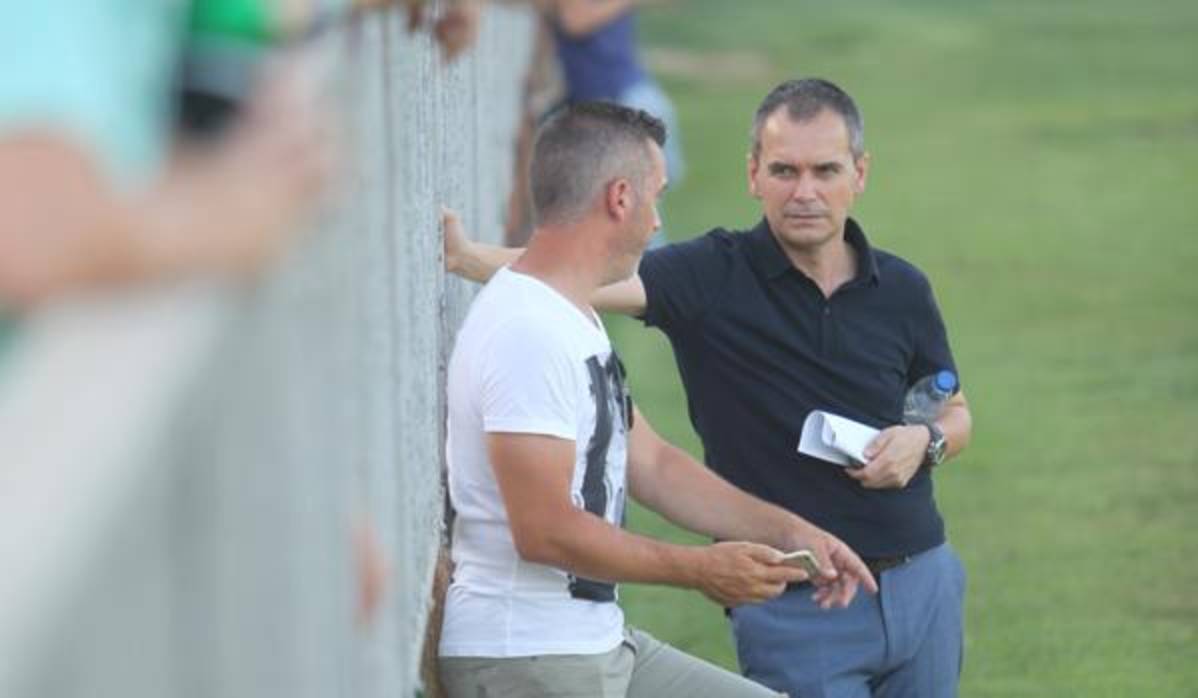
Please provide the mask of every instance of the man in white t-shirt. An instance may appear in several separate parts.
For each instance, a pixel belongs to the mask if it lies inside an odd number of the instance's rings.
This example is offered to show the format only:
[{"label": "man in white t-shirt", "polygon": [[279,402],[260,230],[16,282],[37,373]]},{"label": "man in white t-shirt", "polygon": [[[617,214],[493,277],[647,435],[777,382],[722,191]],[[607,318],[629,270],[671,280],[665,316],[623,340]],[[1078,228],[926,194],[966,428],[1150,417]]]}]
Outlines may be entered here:
[{"label": "man in white t-shirt", "polygon": [[[562,696],[624,697],[766,696],[775,693],[625,627],[615,582],[659,583],[697,589],[722,605],[732,606],[771,599],[808,574],[783,562],[783,550],[810,549],[819,562],[815,596],[826,607],[847,605],[861,584],[876,592],[876,584],[861,560],[837,539],[787,511],[744,494],[656,435],[629,400],[621,364],[589,300],[595,288],[632,276],[649,237],[660,226],[655,203],[665,185],[662,124],[646,113],[609,104],[585,103],[569,107],[548,120],[537,137],[530,174],[537,228],[524,255],[494,277],[475,301],[459,333],[448,372],[448,455],[450,499],[456,514],[452,540],[453,580],[447,594],[440,647],[441,673],[450,698]],[[679,546],[629,533],[622,528],[627,493],[679,525],[725,542],[702,546]]]}]

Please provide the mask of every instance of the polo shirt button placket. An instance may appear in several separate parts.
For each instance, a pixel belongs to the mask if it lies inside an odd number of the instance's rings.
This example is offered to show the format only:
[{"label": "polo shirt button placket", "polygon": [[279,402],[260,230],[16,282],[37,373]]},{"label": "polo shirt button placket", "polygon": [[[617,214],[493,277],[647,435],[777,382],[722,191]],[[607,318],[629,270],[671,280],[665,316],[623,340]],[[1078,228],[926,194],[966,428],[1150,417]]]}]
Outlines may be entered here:
[{"label": "polo shirt button placket", "polygon": [[825,300],[823,307],[821,327],[821,354],[827,356],[832,349],[832,331],[831,318],[832,310],[830,300]]}]

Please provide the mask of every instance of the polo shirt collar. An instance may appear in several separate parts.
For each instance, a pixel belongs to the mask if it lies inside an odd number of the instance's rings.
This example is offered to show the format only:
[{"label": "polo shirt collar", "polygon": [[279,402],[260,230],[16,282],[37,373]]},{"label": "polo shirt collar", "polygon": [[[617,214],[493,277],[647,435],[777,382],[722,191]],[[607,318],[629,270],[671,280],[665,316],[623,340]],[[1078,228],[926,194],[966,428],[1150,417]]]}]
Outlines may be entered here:
[{"label": "polo shirt collar", "polygon": [[[763,217],[759,224],[749,232],[751,254],[761,273],[767,278],[772,280],[795,268],[780,247],[769,226],[767,219]],[[876,256],[859,224],[851,217],[846,219],[845,238],[857,254],[858,264],[858,271],[851,285],[869,282],[876,284],[880,276]]]}]

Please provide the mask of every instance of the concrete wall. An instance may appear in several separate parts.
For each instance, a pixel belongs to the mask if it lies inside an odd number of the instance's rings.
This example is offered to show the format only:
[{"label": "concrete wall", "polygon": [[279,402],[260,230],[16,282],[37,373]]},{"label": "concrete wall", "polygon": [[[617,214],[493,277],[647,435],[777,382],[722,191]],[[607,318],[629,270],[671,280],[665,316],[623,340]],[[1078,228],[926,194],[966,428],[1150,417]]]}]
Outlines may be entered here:
[{"label": "concrete wall", "polygon": [[[523,74],[531,46],[532,17],[526,9],[489,7],[477,49],[446,67],[425,34],[408,35],[399,17],[374,16],[345,29],[327,47],[337,58],[335,101],[344,106],[345,171],[317,227],[261,286],[249,290],[197,285],[95,299],[46,311],[30,321],[13,346],[0,400],[0,695],[7,697],[412,696],[418,687],[418,664],[442,516],[443,373],[450,342],[473,290],[442,273],[437,209],[441,201],[457,207],[478,236],[496,241],[511,174],[511,148]],[[371,522],[386,553],[390,573],[381,612],[367,628],[355,624],[355,571],[350,541],[354,521]]]}]

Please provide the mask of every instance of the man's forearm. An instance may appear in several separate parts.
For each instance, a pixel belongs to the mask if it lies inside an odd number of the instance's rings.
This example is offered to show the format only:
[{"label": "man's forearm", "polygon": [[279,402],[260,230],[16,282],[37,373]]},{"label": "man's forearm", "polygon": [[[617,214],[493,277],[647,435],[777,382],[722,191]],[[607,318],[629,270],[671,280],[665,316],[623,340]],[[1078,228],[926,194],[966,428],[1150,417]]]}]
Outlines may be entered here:
[{"label": "man's forearm", "polygon": [[573,510],[556,520],[553,527],[520,547],[520,554],[527,560],[567,570],[581,577],[611,582],[627,582],[661,584],[692,588],[698,587],[698,575],[702,567],[703,549],[699,547],[675,545],[627,532],[583,510]]},{"label": "man's forearm", "polygon": [[859,583],[872,592],[877,590],[876,583],[863,562],[841,541],[789,511],[745,493],[711,472],[684,452],[662,441],[658,449],[646,451],[645,431],[633,451],[638,465],[630,474],[631,492],[640,500],[673,522],[691,530],[720,539],[750,541],[784,552],[807,550],[815,555],[820,568],[821,606],[846,605],[855,594]]},{"label": "man's forearm", "polygon": [[972,417],[963,395],[957,394],[945,407],[936,424],[945,436],[947,446],[945,459],[954,457],[966,448],[970,442],[972,429]]},{"label": "man's forearm", "polygon": [[764,600],[780,593],[785,583],[798,580],[795,569],[780,565],[780,552],[766,545],[737,541],[704,546],[680,546],[632,534],[587,511],[578,508],[569,495],[575,455],[575,442],[537,434],[503,434],[488,435],[488,451],[509,518],[509,525],[516,550],[523,560],[554,566],[587,578],[612,582],[642,582],[694,588],[725,606]]},{"label": "man's forearm", "polygon": [[[479,283],[485,283],[501,268],[517,260],[524,252],[524,248],[508,248],[470,240],[456,213],[446,210],[442,215],[443,239],[446,271]],[[631,278],[616,282],[597,289],[591,299],[591,303],[597,310],[637,316],[645,311],[647,299],[644,287],[638,275],[634,274]]]},{"label": "man's forearm", "polygon": [[447,271],[454,274],[479,283],[486,283],[501,268],[513,262],[523,254],[525,248],[510,248],[476,242],[467,242],[457,254],[447,254],[446,261]]},{"label": "man's forearm", "polygon": [[641,503],[683,528],[718,539],[754,541],[782,549],[790,546],[793,532],[805,523],[790,512],[748,494],[724,480],[696,461],[682,449],[663,442],[658,448],[652,464],[639,464],[640,471],[633,478],[632,493]]}]

